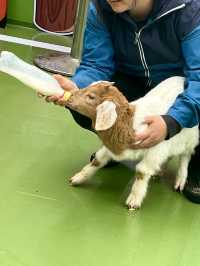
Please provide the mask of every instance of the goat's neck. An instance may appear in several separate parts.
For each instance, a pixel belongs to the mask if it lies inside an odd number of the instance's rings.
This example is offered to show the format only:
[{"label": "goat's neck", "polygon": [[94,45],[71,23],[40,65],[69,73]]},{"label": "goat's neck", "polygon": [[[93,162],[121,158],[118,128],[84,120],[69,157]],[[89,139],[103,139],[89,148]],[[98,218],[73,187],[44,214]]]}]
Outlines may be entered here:
[{"label": "goat's neck", "polygon": [[103,131],[98,131],[97,133],[99,137],[102,141],[105,146],[112,152],[115,154],[119,154],[123,152],[126,149],[130,149],[134,142],[133,118],[133,111],[129,108],[122,108],[118,113],[117,121],[115,122],[114,126],[107,130]]}]

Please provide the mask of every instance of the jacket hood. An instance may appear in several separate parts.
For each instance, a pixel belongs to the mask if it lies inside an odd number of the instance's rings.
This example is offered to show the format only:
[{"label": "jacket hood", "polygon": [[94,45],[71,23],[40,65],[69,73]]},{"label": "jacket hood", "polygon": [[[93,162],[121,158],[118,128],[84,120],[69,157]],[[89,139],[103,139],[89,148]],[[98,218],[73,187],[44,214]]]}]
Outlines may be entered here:
[{"label": "jacket hood", "polygon": [[178,7],[184,4],[186,5],[193,1],[191,0],[154,0],[154,4],[153,9],[151,15],[153,17],[157,17]]},{"label": "jacket hood", "polygon": [[[186,5],[190,3],[195,0],[158,0],[154,0],[154,4],[152,12],[151,12],[150,16],[154,18],[158,17],[163,14],[169,11],[174,9],[175,8],[184,4]],[[97,0],[97,1],[99,4],[101,9],[104,10],[108,11],[112,13],[114,13],[114,12],[110,6],[107,2],[106,0]],[[126,13],[128,11],[121,13],[122,15]],[[199,1],[200,0],[196,0],[197,1]]]}]

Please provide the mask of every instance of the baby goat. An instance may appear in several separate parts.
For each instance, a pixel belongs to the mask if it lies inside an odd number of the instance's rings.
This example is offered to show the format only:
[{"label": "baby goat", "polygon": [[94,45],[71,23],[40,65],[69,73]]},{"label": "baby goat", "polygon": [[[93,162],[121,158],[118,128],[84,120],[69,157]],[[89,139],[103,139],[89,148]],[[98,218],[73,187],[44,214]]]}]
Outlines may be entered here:
[{"label": "baby goat", "polygon": [[143,97],[134,102],[129,103],[119,90],[111,83],[105,81],[94,83],[85,89],[74,91],[68,101],[67,106],[76,111],[92,119],[92,125],[104,146],[97,152],[93,161],[88,164],[78,173],[70,179],[72,185],[77,185],[84,182],[93,176],[96,171],[106,165],[112,159],[116,161],[129,160],[139,161],[136,166],[135,179],[130,193],[125,203],[129,209],[138,209],[141,205],[146,194],[149,181],[151,177],[159,172],[162,166],[169,158],[178,157],[179,161],[174,189],[182,191],[184,187],[187,177],[188,165],[192,154],[198,143],[199,135],[199,131],[197,126],[192,128],[184,128],[176,135],[169,140],[165,140],[151,148],[135,150],[133,148],[135,133],[143,131],[148,126],[144,124],[144,118],[149,115],[160,115],[165,114],[176,98],[184,90],[184,78],[180,77],[172,77],[162,82]]}]

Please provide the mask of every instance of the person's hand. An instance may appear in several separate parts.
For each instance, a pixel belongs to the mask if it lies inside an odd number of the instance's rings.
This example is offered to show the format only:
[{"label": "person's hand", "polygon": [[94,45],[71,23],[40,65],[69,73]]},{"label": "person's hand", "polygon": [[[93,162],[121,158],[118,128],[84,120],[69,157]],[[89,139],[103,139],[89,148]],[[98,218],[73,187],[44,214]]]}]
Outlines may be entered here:
[{"label": "person's hand", "polygon": [[[53,77],[57,80],[59,84],[63,89],[63,90],[67,91],[71,91],[78,90],[78,88],[75,83],[71,80],[65,77],[64,77],[61,75],[55,74],[57,75],[53,75]],[[59,97],[55,96],[49,96],[44,99],[48,102],[54,102],[55,104],[64,105],[62,101],[58,101],[61,99]]]},{"label": "person's hand", "polygon": [[149,148],[159,143],[165,139],[167,135],[167,126],[164,120],[161,116],[157,115],[155,116],[150,116],[146,117],[144,123],[146,123],[148,126],[146,130],[144,132],[136,134],[135,137],[135,143],[140,142],[137,144],[133,144],[133,149]]},{"label": "person's hand", "polygon": [[[78,88],[74,82],[67,78],[61,75],[57,74],[53,75],[53,77],[57,80],[59,84],[63,89],[63,90],[68,91],[78,90]],[[48,102],[55,102],[53,103],[58,104],[57,102],[59,99],[59,97],[55,96],[47,96],[47,97],[44,95],[40,93],[37,93],[38,97],[43,98]]]}]

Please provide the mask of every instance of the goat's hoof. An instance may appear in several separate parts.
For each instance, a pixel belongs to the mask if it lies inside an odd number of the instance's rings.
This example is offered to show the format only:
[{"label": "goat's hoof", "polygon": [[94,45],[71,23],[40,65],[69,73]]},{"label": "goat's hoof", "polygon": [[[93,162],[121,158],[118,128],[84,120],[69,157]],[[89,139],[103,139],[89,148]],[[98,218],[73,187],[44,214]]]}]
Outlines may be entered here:
[{"label": "goat's hoof", "polygon": [[67,178],[68,183],[72,186],[77,186],[79,184],[74,183],[72,179],[72,178],[68,179]]},{"label": "goat's hoof", "polygon": [[177,189],[174,185],[174,191],[180,193],[181,192],[179,186]]},{"label": "goat's hoof", "polygon": [[139,207],[133,207],[135,208],[127,206],[128,207],[128,211],[133,212],[131,211],[135,211],[139,209]]},{"label": "goat's hoof", "polygon": [[141,203],[135,196],[135,195],[130,194],[126,201],[126,205],[130,211],[136,210],[140,208],[141,207]]},{"label": "goat's hoof", "polygon": [[132,205],[134,206],[130,205],[127,205],[129,211],[135,211],[141,208],[140,207],[139,205]]},{"label": "goat's hoof", "polygon": [[178,179],[175,184],[174,186],[174,190],[178,192],[182,192],[184,188],[185,184],[185,180],[179,179]]},{"label": "goat's hoof", "polygon": [[82,184],[83,182],[84,184],[85,178],[80,174],[76,174],[76,175],[72,177],[69,179],[69,183],[73,186],[77,186]]}]

